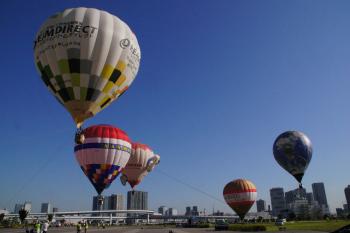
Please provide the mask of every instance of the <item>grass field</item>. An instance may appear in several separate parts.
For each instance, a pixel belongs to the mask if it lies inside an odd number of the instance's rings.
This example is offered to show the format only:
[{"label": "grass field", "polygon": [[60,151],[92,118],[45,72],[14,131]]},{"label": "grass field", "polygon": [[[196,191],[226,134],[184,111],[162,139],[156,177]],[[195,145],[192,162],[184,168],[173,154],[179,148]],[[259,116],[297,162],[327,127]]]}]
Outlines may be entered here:
[{"label": "grass field", "polygon": [[[329,221],[299,221],[289,222],[285,223],[284,228],[285,226],[287,231],[298,230],[308,230],[313,231],[330,232],[349,224],[350,224],[350,220],[344,221],[346,220],[333,220]],[[274,225],[274,223],[266,223],[262,224],[253,224],[256,225],[262,225],[266,226],[267,230],[272,232],[280,230],[279,229],[279,227]],[[246,225],[248,224],[243,224],[242,226]]]}]

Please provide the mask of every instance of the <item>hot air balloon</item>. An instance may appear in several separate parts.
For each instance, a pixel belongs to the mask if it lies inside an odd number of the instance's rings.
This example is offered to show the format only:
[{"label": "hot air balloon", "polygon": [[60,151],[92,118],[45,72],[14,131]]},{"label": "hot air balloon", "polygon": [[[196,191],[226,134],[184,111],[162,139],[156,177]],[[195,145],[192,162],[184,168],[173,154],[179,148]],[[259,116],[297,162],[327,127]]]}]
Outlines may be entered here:
[{"label": "hot air balloon", "polygon": [[132,189],[141,182],[146,175],[153,170],[155,166],[160,162],[160,156],[155,154],[150,147],[144,144],[138,143],[132,143],[132,150],[130,158],[126,166],[122,172],[123,174],[120,179],[124,186],[128,182],[132,188]]},{"label": "hot air balloon", "polygon": [[126,165],[130,157],[131,151],[131,143],[127,134],[123,131],[115,127],[107,125],[96,125],[84,129],[85,140],[83,144],[76,145],[74,149],[76,158],[81,168],[96,190],[99,195],[100,195],[106,187],[107,189],[113,181],[121,172]]},{"label": "hot air balloon", "polygon": [[251,181],[244,179],[238,179],[230,182],[224,187],[223,194],[224,198],[226,202],[237,214],[240,218],[243,221],[244,217],[256,200],[257,196],[257,191],[255,186]]},{"label": "hot air balloon", "polygon": [[278,164],[293,176],[299,183],[300,187],[302,187],[302,179],[312,157],[312,146],[311,142],[307,136],[301,132],[297,131],[286,131],[278,136],[273,145],[273,151],[274,157]]},{"label": "hot air balloon", "polygon": [[48,18],[39,30],[35,38],[34,53],[35,64],[43,81],[50,91],[56,98],[68,111],[79,128],[86,119],[92,117],[122,95],[132,83],[139,69],[141,54],[137,39],[126,23],[105,11],[89,8],[80,7],[67,9]]}]

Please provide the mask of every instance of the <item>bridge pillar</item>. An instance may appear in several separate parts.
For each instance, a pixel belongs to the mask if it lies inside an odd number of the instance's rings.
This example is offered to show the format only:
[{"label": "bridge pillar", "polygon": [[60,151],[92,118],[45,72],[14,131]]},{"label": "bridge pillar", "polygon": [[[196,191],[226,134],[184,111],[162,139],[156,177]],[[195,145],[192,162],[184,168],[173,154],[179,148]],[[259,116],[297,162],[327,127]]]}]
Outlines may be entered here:
[{"label": "bridge pillar", "polygon": [[110,222],[109,223],[111,227],[112,224],[112,213],[110,213]]},{"label": "bridge pillar", "polygon": [[147,213],[147,223],[148,225],[150,221],[149,217],[149,213]]}]

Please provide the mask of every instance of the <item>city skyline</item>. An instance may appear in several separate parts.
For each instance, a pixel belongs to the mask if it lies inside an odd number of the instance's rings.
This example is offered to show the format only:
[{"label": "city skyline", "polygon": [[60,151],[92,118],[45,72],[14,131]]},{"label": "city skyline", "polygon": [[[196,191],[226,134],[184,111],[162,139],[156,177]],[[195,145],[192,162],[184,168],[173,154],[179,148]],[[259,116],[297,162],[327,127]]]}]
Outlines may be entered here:
[{"label": "city skyline", "polygon": [[[161,163],[137,186],[136,190],[146,190],[149,195],[149,208],[155,210],[162,205],[172,206],[182,212],[184,207],[195,205],[207,210],[215,209],[228,213],[234,213],[224,202],[222,192],[225,184],[239,178],[249,179],[257,186],[258,199],[269,201],[269,190],[273,187],[282,187],[286,190],[292,190],[298,187],[298,182],[278,165],[274,159],[272,145],[277,136],[287,130],[300,130],[310,138],[313,146],[313,156],[303,179],[303,186],[310,191],[312,183],[323,182],[326,188],[327,200],[332,212],[346,203],[344,189],[349,183],[348,165],[350,161],[348,143],[350,136],[349,78],[350,40],[349,21],[350,1],[295,1],[287,2],[254,0],[190,1],[165,2],[160,0],[141,1],[84,1],[74,2],[66,0],[55,2],[40,0],[35,4],[14,0],[1,3],[4,9],[0,20],[4,36],[0,38],[2,70],[2,89],[0,96],[3,101],[1,120],[2,168],[0,172],[0,183],[3,188],[0,194],[0,208],[13,209],[14,205],[30,199],[34,210],[40,211],[40,202],[52,203],[61,210],[91,209],[91,197],[97,193],[82,171],[74,156],[74,136],[76,127],[69,114],[54,98],[43,83],[36,70],[33,57],[33,42],[41,24],[51,15],[67,8],[83,6],[105,10],[118,17],[128,24],[137,37],[141,51],[141,65],[134,82],[121,98],[84,123],[83,127],[99,124],[110,124],[124,130],[132,140],[149,145],[161,158]],[[131,188],[122,185],[118,177],[103,194],[121,193],[125,195]]]},{"label": "city skyline", "polygon": [[[279,210],[287,209],[290,204],[294,203],[295,197],[304,199],[311,203],[314,201],[321,205],[327,202],[327,197],[321,197],[322,201],[320,202],[314,192],[322,192],[318,195],[322,195],[326,190],[322,182],[315,182],[311,187],[315,189],[308,193],[306,187],[285,191],[283,187],[275,187],[270,189],[270,199],[265,200],[260,198],[258,198],[252,207],[249,212],[259,212],[259,201],[260,203],[260,211],[268,211],[268,206],[272,206],[271,213],[274,215],[278,215],[274,211],[272,203],[272,194],[276,199],[276,194],[279,203],[277,203]],[[157,207],[148,209],[159,213],[166,214],[169,209],[174,209],[177,214],[190,215],[198,215],[205,212],[209,214],[212,212],[219,212],[223,209],[207,209],[203,206],[200,210],[197,205],[189,206],[182,206],[176,208],[166,205],[162,205]],[[105,210],[116,208],[121,210],[124,209],[128,209],[127,205],[130,200],[124,203],[124,195],[120,193],[112,193],[110,196],[106,195],[102,195],[104,199],[102,209]],[[135,210],[135,206],[144,206],[141,208],[147,208],[149,200],[147,191],[134,191],[134,192],[145,193],[147,197],[139,197],[136,199],[145,199],[147,204],[136,204],[131,208]],[[31,210],[32,208],[32,202],[25,200],[24,204],[16,203],[14,209],[14,213],[25,206],[29,204],[30,207],[24,208]],[[330,209],[330,214],[335,214],[339,211],[336,209],[344,209],[347,204],[331,207],[327,203],[326,207]],[[48,205],[51,207],[46,207],[44,208],[58,209],[57,207],[53,207],[52,203],[41,203],[41,210],[35,212],[48,212],[43,210],[43,205]],[[93,196],[93,204],[92,210],[98,210],[97,205],[97,200],[98,196]],[[133,191],[128,191],[125,196],[129,199],[132,195]],[[350,186],[350,185],[344,188],[344,196],[346,201],[347,190]],[[313,186],[321,186],[321,191],[319,191],[319,188]],[[114,198],[118,198],[114,201],[110,201]],[[235,212],[230,210],[226,213]],[[284,204],[280,200],[282,197]],[[73,210],[71,209],[67,209],[63,211]],[[81,209],[85,211],[90,209]],[[112,205],[116,207],[109,207]],[[7,209],[11,212],[11,209]],[[193,213],[194,210],[197,213]]]}]

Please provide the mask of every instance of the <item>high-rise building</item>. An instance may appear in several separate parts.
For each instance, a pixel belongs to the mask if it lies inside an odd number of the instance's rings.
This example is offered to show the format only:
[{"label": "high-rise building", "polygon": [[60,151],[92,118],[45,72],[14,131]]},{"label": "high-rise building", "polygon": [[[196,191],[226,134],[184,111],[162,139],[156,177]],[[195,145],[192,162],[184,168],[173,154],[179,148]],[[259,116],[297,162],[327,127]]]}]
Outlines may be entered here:
[{"label": "high-rise building", "polygon": [[299,188],[292,190],[285,193],[285,197],[286,207],[288,207],[292,204],[297,200],[302,200],[306,199],[306,189],[304,188]]},{"label": "high-rise building", "polygon": [[272,214],[273,216],[277,216],[283,212],[286,208],[284,192],[283,188],[281,188],[277,187],[279,188],[274,188],[270,189],[270,194],[272,209]]},{"label": "high-rise building", "polygon": [[199,216],[198,206],[193,206],[192,208],[191,215],[194,216]]},{"label": "high-rise building", "polygon": [[127,209],[130,210],[147,210],[148,208],[148,192],[140,191],[128,191],[127,196]]},{"label": "high-rise building", "polygon": [[325,188],[323,183],[321,182],[317,183],[313,183],[312,185],[314,200],[318,202],[319,206],[321,209],[322,216],[323,215],[330,214],[329,208],[326,196]]},{"label": "high-rise building", "polygon": [[12,213],[18,214],[19,212],[24,206],[23,204],[15,204],[14,212]]},{"label": "high-rise building", "polygon": [[158,209],[158,213],[162,214],[163,216],[167,214],[166,213],[168,209],[166,206],[160,206]]},{"label": "high-rise building", "polygon": [[336,211],[337,217],[343,217],[344,215],[344,209],[340,208],[336,208]]},{"label": "high-rise building", "polygon": [[[108,210],[124,210],[124,200],[123,195],[119,194],[113,194],[107,198],[109,198],[109,203]],[[115,216],[122,216],[125,214],[112,214]]]},{"label": "high-rise building", "polygon": [[257,212],[261,212],[266,211],[266,202],[264,200],[260,199],[256,201],[257,211]]},{"label": "high-rise building", "polygon": [[98,207],[98,196],[93,196],[92,210],[94,211],[99,210]]},{"label": "high-rise building", "polygon": [[189,206],[187,207],[186,208],[185,216],[191,216],[192,212],[191,214],[191,207]]},{"label": "high-rise building", "polygon": [[123,198],[124,199],[122,194],[111,194],[113,195],[109,196],[110,201],[109,202],[109,209],[112,210],[123,210],[124,208],[124,202]]},{"label": "high-rise building", "polygon": [[294,212],[296,216],[301,219],[306,219],[310,217],[310,213],[308,201],[305,199],[300,198],[293,201],[290,205],[290,210],[292,210],[293,214]]},{"label": "high-rise building", "polygon": [[314,197],[312,192],[306,194],[306,198],[309,204],[312,204],[314,201]]},{"label": "high-rise building", "polygon": [[177,209],[171,208],[170,207],[167,211],[167,214],[165,215],[170,216],[177,216],[178,214],[178,213]]},{"label": "high-rise building", "polygon": [[328,205],[325,190],[324,184],[321,182],[317,183],[313,183],[312,185],[312,188],[313,192],[314,200],[317,201],[320,206],[324,205],[328,207]]},{"label": "high-rise building", "polygon": [[53,211],[54,213],[59,211],[57,207],[53,207]]},{"label": "high-rise building", "polygon": [[51,203],[42,203],[41,206],[41,213],[52,213],[52,207]]},{"label": "high-rise building", "polygon": [[[345,195],[347,203],[348,208],[350,208],[350,185],[348,185],[344,190]],[[347,209],[348,212],[350,212],[350,209]]]},{"label": "high-rise building", "polygon": [[[101,210],[123,210],[124,208],[123,195],[121,194],[113,194],[110,196],[102,196],[103,201],[103,205],[101,206]],[[100,210],[100,207],[98,203],[99,201],[100,196],[94,196],[93,199],[92,210],[95,211]],[[122,214],[113,214],[113,216],[122,216]],[[109,214],[105,214],[103,215],[107,215]]]},{"label": "high-rise building", "polygon": [[31,212],[32,206],[31,202],[26,201],[23,206],[23,207],[26,211]]}]

